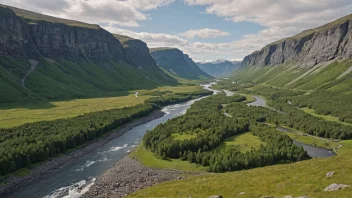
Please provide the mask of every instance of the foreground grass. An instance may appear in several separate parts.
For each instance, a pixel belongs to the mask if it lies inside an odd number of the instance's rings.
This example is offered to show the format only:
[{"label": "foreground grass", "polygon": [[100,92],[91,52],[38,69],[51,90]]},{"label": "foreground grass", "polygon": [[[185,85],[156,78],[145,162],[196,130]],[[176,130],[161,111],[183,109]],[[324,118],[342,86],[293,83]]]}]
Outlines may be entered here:
[{"label": "foreground grass", "polygon": [[[152,96],[141,96],[136,97],[134,92],[131,92],[131,94],[127,96],[114,97],[100,98],[84,99],[80,99],[65,101],[52,102],[48,103],[34,104],[29,104],[20,107],[14,104],[12,105],[6,104],[0,105],[0,128],[9,128],[21,125],[27,123],[29,123],[47,120],[54,120],[64,118],[76,117],[76,116],[91,112],[134,106],[138,104],[144,103],[145,100]],[[158,90],[163,91],[170,91],[175,93],[190,92],[198,91],[202,88],[198,86],[184,86],[172,87],[166,86],[164,87],[160,87],[153,90],[147,90],[150,91]]]},{"label": "foreground grass", "polygon": [[[283,197],[287,195],[300,196],[308,196],[311,198],[332,197],[341,198],[350,198],[352,193],[352,188],[330,192],[323,191],[323,189],[333,183],[339,183],[352,185],[352,166],[349,165],[352,163],[352,157],[350,153],[349,155],[340,155],[335,157],[318,159],[314,159],[306,161],[283,165],[278,165],[267,167],[235,172],[220,174],[209,174],[202,176],[194,177],[179,181],[174,181],[163,183],[159,185],[138,191],[128,197],[130,198],[135,197],[154,198],[161,197],[183,197],[202,198],[220,194],[226,197],[260,197],[270,195],[276,197]],[[329,178],[325,177],[326,173],[331,171],[336,171],[333,177]],[[240,195],[241,192],[246,194]]]},{"label": "foreground grass", "polygon": [[131,153],[130,157],[136,159],[140,162],[147,166],[156,168],[171,169],[175,169],[188,171],[195,172],[205,172],[207,168],[198,165],[189,163],[188,161],[184,161],[177,159],[163,160],[159,158],[150,151],[146,149],[141,145],[140,145]]},{"label": "foreground grass", "polygon": [[252,132],[249,132],[235,136],[230,137],[224,140],[218,147],[214,149],[214,152],[219,152],[222,150],[227,149],[232,147],[236,147],[239,148],[240,151],[244,153],[251,150],[252,149],[256,149],[260,148],[261,144],[266,144],[262,142],[259,137],[253,135]]},{"label": "foreground grass", "polygon": [[348,126],[352,126],[352,124],[350,123],[348,123],[340,121],[338,117],[335,117],[331,115],[324,115],[316,114],[314,110],[315,109],[310,109],[306,107],[305,108],[301,108],[302,111],[303,109],[303,111],[316,117],[322,118],[328,121],[332,121],[335,122]]}]

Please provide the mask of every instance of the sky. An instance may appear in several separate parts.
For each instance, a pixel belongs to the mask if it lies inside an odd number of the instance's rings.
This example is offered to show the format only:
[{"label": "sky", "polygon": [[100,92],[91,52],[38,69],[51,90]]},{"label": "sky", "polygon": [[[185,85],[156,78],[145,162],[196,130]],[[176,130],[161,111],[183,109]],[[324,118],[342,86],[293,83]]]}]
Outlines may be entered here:
[{"label": "sky", "polygon": [[234,60],[241,60],[247,55],[274,41],[297,34],[307,29],[316,27],[352,13],[352,0],[0,0],[1,4],[9,5],[49,15],[96,24],[113,33],[121,34],[142,40],[147,43],[149,47],[176,47],[188,54],[196,61],[208,61],[221,59]]}]

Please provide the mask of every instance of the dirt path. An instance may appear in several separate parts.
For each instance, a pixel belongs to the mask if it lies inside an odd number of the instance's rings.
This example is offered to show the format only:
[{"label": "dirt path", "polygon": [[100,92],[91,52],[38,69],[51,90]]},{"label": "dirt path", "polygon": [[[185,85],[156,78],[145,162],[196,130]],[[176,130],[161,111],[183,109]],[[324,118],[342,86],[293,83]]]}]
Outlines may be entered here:
[{"label": "dirt path", "polygon": [[31,64],[31,68],[23,78],[22,81],[22,87],[27,88],[25,85],[25,81],[31,72],[35,70],[37,65],[38,65],[39,62],[35,60],[29,60],[30,64]]}]

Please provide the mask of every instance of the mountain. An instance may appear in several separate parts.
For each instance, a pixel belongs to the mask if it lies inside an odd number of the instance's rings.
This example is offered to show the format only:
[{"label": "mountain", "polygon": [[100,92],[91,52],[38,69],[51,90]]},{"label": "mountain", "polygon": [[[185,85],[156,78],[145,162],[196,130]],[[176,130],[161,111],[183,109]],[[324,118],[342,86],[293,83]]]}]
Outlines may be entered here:
[{"label": "mountain", "polygon": [[214,61],[208,62],[205,61],[201,62],[197,62],[197,66],[198,65],[200,69],[212,76],[220,78],[223,77],[227,77],[233,72],[240,68],[242,62],[238,61],[218,60]]},{"label": "mountain", "polygon": [[311,67],[323,62],[338,59],[338,60],[345,59],[352,59],[352,47],[351,43],[352,33],[352,14],[332,22],[314,29],[306,30],[299,34],[270,44],[259,51],[257,51],[250,55],[244,58],[242,66],[251,66],[258,65],[256,66],[276,65],[295,62],[301,67]]},{"label": "mountain", "polygon": [[198,66],[188,55],[183,53],[181,50],[174,48],[151,48],[150,53],[156,62],[158,66],[168,73],[169,73],[174,76],[182,78],[191,79],[200,79],[213,78],[210,75],[202,71]]},{"label": "mountain", "polygon": [[110,33],[97,25],[88,24],[80,22],[52,17],[4,5],[0,5],[0,84],[1,91],[0,102],[15,102],[33,100],[61,100],[75,98],[113,96],[126,94],[128,90],[152,88],[165,84],[170,85],[177,84],[176,80],[167,75],[159,69],[150,55],[146,44],[139,40],[131,39],[120,41],[119,37]]}]

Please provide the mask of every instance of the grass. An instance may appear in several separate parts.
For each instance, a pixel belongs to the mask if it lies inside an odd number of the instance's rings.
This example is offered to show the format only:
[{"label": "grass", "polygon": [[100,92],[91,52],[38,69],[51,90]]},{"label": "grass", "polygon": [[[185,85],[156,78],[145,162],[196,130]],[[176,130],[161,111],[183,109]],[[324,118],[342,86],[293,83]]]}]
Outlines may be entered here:
[{"label": "grass", "polygon": [[338,148],[339,144],[334,142],[322,140],[322,139],[317,138],[309,136],[306,136],[294,133],[289,132],[285,132],[290,138],[298,142],[299,142],[310,145],[317,147],[332,149]]},{"label": "grass", "polygon": [[[221,174],[208,174],[201,176],[188,178],[184,180],[167,182],[148,188],[136,192],[128,197],[130,198],[141,197],[146,198],[171,197],[175,198],[182,197],[202,198],[220,194],[224,197],[258,197],[266,196],[283,197],[287,195],[293,195],[294,197],[303,196],[308,196],[311,198],[330,197],[339,198],[350,198],[352,193],[352,188],[348,188],[343,190],[328,192],[322,190],[333,183],[339,183],[352,185],[352,166],[350,166],[352,159],[351,155],[336,156],[336,157],[316,159],[309,160],[292,164],[278,165],[267,167],[254,169]],[[334,177],[329,178],[325,178],[326,172],[335,171]],[[240,196],[241,191],[246,193]]]},{"label": "grass", "polygon": [[[107,110],[116,108],[120,108],[132,106],[143,103],[147,99],[152,96],[142,96],[136,97],[134,92],[129,95],[125,96],[113,97],[99,98],[85,99],[77,99],[73,100],[63,101],[44,103],[37,103],[27,104],[23,106],[19,106],[18,104],[0,104],[0,128],[9,128],[21,125],[27,123],[29,123],[46,120],[53,120],[57,119],[74,117],[86,113],[97,111]],[[175,93],[190,92],[197,91],[202,88],[198,86],[184,86],[176,87],[166,86],[153,89],[156,90],[167,91],[171,91]],[[147,91],[153,91],[152,89]]]},{"label": "grass", "polygon": [[141,145],[140,145],[129,155],[133,158],[136,159],[145,165],[151,167],[166,169],[175,169],[188,171],[195,172],[205,172],[207,168],[198,165],[189,163],[188,161],[184,161],[177,159],[163,160],[154,155],[155,154],[146,149]]},{"label": "grass", "polygon": [[213,150],[214,152],[218,152],[225,149],[228,149],[235,146],[235,147],[239,148],[240,151],[244,153],[250,151],[251,149],[255,149],[260,148],[261,145],[266,143],[261,141],[259,137],[255,136],[254,136],[252,132],[249,132],[235,136],[230,137],[224,140],[218,147]]},{"label": "grass", "polygon": [[302,111],[303,109],[303,111],[316,117],[322,118],[328,121],[336,122],[347,126],[352,126],[352,124],[350,123],[348,123],[340,121],[338,117],[335,117],[331,115],[324,115],[316,114],[314,110],[315,109],[310,109],[306,107],[305,108],[301,108]]},{"label": "grass", "polygon": [[185,134],[172,134],[173,139],[176,140],[181,140],[179,141],[188,140],[194,138],[195,138],[198,136],[193,134],[189,134],[183,133]]}]

